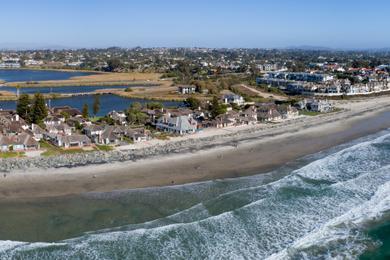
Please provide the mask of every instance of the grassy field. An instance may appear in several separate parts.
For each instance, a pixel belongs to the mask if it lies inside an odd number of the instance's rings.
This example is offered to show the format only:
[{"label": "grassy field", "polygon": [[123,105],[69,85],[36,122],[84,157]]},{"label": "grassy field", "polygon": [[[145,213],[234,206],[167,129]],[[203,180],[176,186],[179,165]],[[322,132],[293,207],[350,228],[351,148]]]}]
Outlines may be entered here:
[{"label": "grassy field", "polygon": [[16,100],[16,95],[14,93],[6,91],[0,91],[0,100]]},{"label": "grassy field", "polygon": [[256,86],[252,86],[243,84],[238,84],[231,86],[231,90],[237,94],[241,95],[247,100],[249,100],[255,102],[269,102],[275,100],[273,99],[284,101],[288,100],[288,96],[280,94],[273,93],[263,89]]},{"label": "grassy field", "polygon": [[[123,97],[134,98],[139,98],[153,100],[182,101],[187,97],[178,93],[177,92],[177,88],[172,86],[172,81],[161,79],[161,74],[157,73],[143,73],[134,72],[130,73],[101,73],[92,75],[73,77],[67,80],[62,80],[40,81],[32,83],[24,82],[15,82],[7,83],[8,86],[31,87],[53,87],[76,86],[134,86],[129,91],[110,89],[109,92]],[[12,93],[0,93],[0,100],[15,100],[16,96]],[[70,95],[61,94],[57,94],[54,98],[68,97]],[[98,94],[99,92],[103,93],[105,90],[96,91]],[[50,97],[46,95],[45,98],[52,98],[50,95]]]},{"label": "grassy field", "polygon": [[38,81],[33,83],[29,82],[12,82],[5,84],[8,86],[33,87],[52,87],[75,86],[96,86],[105,85],[109,86],[118,85],[150,85],[169,84],[168,81],[160,80],[161,74],[157,73],[143,73],[134,72],[130,73],[101,73],[92,75],[73,77],[67,80],[58,80]]}]

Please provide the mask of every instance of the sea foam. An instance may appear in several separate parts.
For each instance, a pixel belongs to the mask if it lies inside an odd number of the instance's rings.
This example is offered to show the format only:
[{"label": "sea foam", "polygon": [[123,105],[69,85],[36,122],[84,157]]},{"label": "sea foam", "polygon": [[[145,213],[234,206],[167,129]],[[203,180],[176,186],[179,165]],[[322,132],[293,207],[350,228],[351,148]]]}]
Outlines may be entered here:
[{"label": "sea foam", "polygon": [[296,258],[354,258],[376,243],[364,235],[365,227],[371,223],[380,221],[390,209],[390,166],[389,134],[374,140],[363,142],[329,155],[292,172],[284,178],[270,183],[248,188],[239,188],[198,204],[188,209],[168,217],[145,223],[87,234],[81,237],[51,244],[7,242],[0,251],[0,258],[5,259],[19,258],[24,259],[80,258],[89,259],[184,259],[256,259],[269,257],[273,259]]}]

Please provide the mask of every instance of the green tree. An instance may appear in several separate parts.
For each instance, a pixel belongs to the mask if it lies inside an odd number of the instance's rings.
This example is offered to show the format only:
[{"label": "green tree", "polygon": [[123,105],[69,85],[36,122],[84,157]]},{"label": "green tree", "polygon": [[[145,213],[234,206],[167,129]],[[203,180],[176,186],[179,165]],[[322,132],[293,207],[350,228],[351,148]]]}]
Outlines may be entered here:
[{"label": "green tree", "polygon": [[31,122],[30,114],[31,110],[31,101],[29,95],[25,94],[22,94],[19,98],[17,103],[17,107],[16,110],[17,114],[29,123]]},{"label": "green tree", "polygon": [[86,119],[89,118],[89,109],[88,104],[84,103],[82,109],[82,117]]},{"label": "green tree", "polygon": [[116,58],[112,58],[114,59],[111,59],[107,61],[108,67],[107,69],[110,71],[114,71],[118,69],[122,66],[122,64],[120,60]]},{"label": "green tree", "polygon": [[194,97],[190,97],[186,99],[185,103],[192,109],[198,109],[201,105],[201,104],[200,100]]},{"label": "green tree", "polygon": [[211,106],[211,113],[213,118],[214,118],[219,115],[226,113],[227,109],[226,105],[220,103],[220,102],[217,96],[214,96]]},{"label": "green tree", "polygon": [[142,104],[138,102],[135,102],[131,104],[130,109],[131,109],[137,112],[140,112],[142,108]]},{"label": "green tree", "polygon": [[70,114],[67,112],[61,112],[61,115],[64,116],[65,120],[68,120],[70,118]]},{"label": "green tree", "polygon": [[147,115],[141,111],[142,107],[142,106],[140,103],[136,102],[132,104],[126,112],[127,120],[130,124],[138,125],[145,124],[147,119]]},{"label": "green tree", "polygon": [[149,102],[151,103],[147,103],[146,106],[148,109],[161,109],[163,108],[163,104],[159,102]]},{"label": "green tree", "polygon": [[100,99],[99,95],[95,95],[93,106],[93,112],[96,117],[97,112],[98,113],[100,109]]},{"label": "green tree", "polygon": [[47,117],[48,113],[48,109],[47,109],[43,95],[39,93],[37,93],[34,95],[34,99],[31,111],[31,122],[37,124],[41,125],[43,123],[43,119]]},{"label": "green tree", "polygon": [[102,122],[104,122],[110,125],[115,125],[115,120],[112,118],[108,116],[106,116],[102,118]]},{"label": "green tree", "polygon": [[75,128],[78,130],[82,130],[83,128],[82,124],[80,122],[76,121],[75,124]]}]

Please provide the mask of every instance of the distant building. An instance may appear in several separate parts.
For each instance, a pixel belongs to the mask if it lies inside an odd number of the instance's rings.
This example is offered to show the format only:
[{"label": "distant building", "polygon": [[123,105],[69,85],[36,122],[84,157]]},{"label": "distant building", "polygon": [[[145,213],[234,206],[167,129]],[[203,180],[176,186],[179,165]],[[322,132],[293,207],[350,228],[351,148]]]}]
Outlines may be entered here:
[{"label": "distant building", "polygon": [[272,79],[278,79],[296,81],[301,81],[318,83],[331,81],[334,77],[330,75],[326,74],[307,73],[305,72],[270,72],[266,74],[265,78]]},{"label": "distant building", "polygon": [[0,63],[0,69],[5,69],[16,68],[20,68],[21,66],[19,62],[19,59],[4,59],[6,60],[2,60],[4,61]]},{"label": "distant building", "polygon": [[223,102],[226,104],[230,104],[243,105],[245,102],[244,98],[242,96],[234,94],[225,94],[222,98]]},{"label": "distant building", "polygon": [[192,94],[196,93],[196,88],[197,90],[196,86],[179,86],[178,88],[178,92],[182,94]]},{"label": "distant building", "polygon": [[261,64],[257,65],[257,68],[262,71],[274,71],[278,69],[278,65],[276,64],[272,64],[266,63],[268,64]]}]

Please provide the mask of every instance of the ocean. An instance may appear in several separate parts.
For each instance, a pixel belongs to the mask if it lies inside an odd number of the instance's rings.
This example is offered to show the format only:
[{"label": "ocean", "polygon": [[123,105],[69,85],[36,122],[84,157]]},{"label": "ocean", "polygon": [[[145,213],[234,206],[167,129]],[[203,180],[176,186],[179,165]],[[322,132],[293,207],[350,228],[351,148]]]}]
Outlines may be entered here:
[{"label": "ocean", "polygon": [[108,193],[90,193],[75,197],[58,198],[15,204],[1,204],[0,235],[0,259],[360,259],[389,259],[390,253],[390,131],[384,131],[298,160],[269,173],[234,179],[219,180],[169,187],[117,191]]}]

